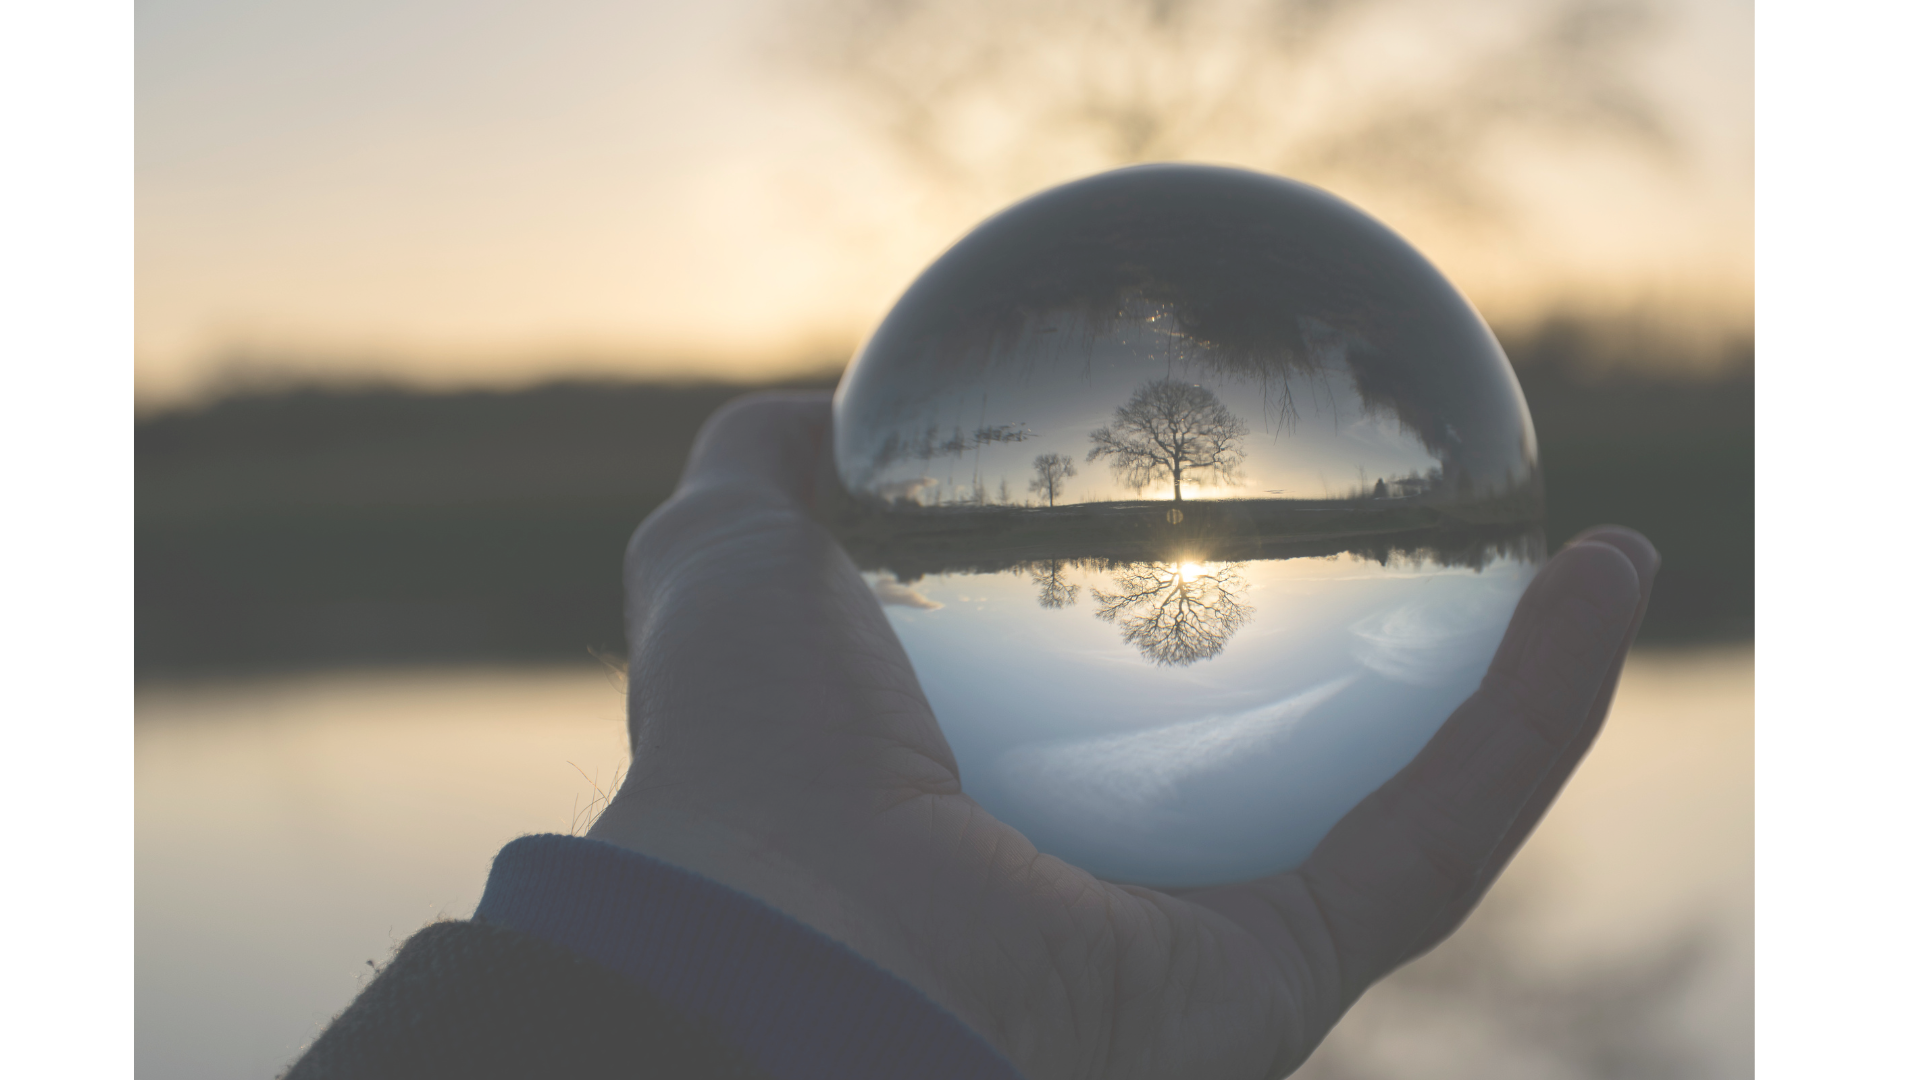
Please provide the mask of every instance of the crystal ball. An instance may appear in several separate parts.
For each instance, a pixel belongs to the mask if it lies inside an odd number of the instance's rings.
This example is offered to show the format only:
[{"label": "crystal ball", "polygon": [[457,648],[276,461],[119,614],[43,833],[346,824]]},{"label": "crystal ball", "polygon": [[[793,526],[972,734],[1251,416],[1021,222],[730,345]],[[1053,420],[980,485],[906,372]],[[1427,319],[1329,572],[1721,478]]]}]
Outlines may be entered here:
[{"label": "crystal ball", "polygon": [[964,791],[1044,851],[1110,880],[1175,888],[1244,880],[1297,867],[1342,815],[1407,764],[1481,679],[1521,593],[1544,556],[1542,483],[1532,422],[1509,361],[1480,315],[1414,247],[1354,206],[1309,185],[1235,169],[1159,164],[1106,173],[1033,196],[981,224],[921,274],[866,341],[842,379],[834,403],[834,489],[822,513],[885,609],[958,763]]}]

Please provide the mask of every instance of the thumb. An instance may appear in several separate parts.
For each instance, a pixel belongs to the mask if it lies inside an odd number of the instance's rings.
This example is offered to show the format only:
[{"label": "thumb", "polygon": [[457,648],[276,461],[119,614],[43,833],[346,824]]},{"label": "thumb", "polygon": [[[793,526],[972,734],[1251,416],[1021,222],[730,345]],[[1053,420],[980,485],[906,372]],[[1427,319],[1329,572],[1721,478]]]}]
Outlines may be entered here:
[{"label": "thumb", "polygon": [[697,437],[679,486],[681,493],[710,486],[741,484],[772,488],[802,505],[810,501],[819,458],[827,444],[831,430],[831,393],[821,392],[762,392],[729,401],[707,420]]}]

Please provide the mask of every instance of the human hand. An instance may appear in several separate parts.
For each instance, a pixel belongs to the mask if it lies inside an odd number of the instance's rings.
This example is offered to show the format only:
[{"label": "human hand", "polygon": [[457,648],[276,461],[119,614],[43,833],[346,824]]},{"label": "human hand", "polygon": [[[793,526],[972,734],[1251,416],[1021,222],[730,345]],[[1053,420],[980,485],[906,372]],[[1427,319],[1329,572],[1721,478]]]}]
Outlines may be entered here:
[{"label": "human hand", "polygon": [[1296,1069],[1367,986],[1444,938],[1466,916],[1540,818],[1599,730],[1659,561],[1639,534],[1607,527],[1578,537],[1543,568],[1523,598],[1485,679],[1414,761],[1342,819],[1299,870],[1243,884],[1175,895],[1102,881],[1035,848],[964,795],[955,761],[883,612],[853,564],[808,512],[816,470],[831,441],[826,395],[763,395],[729,404],[703,428],[678,491],[636,531],[625,558],[632,764],[626,784],[588,835],[667,861],[752,895],[839,940],[924,992],[996,1045],[1027,1077],[1280,1077]]}]

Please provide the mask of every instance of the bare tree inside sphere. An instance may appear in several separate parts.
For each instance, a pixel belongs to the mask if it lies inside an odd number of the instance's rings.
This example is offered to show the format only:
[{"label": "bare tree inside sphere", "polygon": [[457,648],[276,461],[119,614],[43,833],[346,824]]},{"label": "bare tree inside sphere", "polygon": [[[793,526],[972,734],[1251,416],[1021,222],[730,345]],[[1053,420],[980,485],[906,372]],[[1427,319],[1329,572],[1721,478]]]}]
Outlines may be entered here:
[{"label": "bare tree inside sphere", "polygon": [[1070,457],[1054,453],[1038,455],[1032,463],[1037,477],[1029,483],[1029,491],[1045,497],[1048,507],[1053,506],[1058,495],[1062,492],[1065,479],[1076,475],[1076,466]]},{"label": "bare tree inside sphere", "polygon": [[1034,563],[1027,569],[1032,582],[1039,587],[1038,602],[1042,608],[1055,610],[1074,605],[1082,586],[1067,581],[1066,574],[1069,565],[1068,561],[1055,559]]},{"label": "bare tree inside sphere", "polygon": [[1248,584],[1241,572],[1242,563],[1206,568],[1170,563],[1139,563],[1115,573],[1116,592],[1110,593],[1095,589],[1092,595],[1099,606],[1097,618],[1120,624],[1124,640],[1157,665],[1184,666],[1218,655],[1232,636],[1254,615],[1254,609],[1240,599]]},{"label": "bare tree inside sphere", "polygon": [[1182,484],[1206,476],[1217,482],[1233,482],[1244,456],[1242,443],[1247,431],[1245,423],[1231,414],[1212,391],[1192,383],[1163,378],[1141,387],[1126,404],[1116,410],[1114,423],[1090,433],[1094,448],[1086,455],[1089,462],[1107,458],[1117,479],[1138,490],[1157,480],[1171,479],[1174,502],[1182,502]]}]

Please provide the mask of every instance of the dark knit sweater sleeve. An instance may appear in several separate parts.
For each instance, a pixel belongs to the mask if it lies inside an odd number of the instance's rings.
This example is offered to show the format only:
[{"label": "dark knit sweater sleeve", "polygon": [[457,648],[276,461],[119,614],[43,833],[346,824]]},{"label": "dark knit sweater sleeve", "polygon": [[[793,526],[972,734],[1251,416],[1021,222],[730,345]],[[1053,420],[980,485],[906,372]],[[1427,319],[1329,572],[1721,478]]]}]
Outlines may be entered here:
[{"label": "dark knit sweater sleeve", "polygon": [[746,895],[684,870],[604,843],[562,836],[532,836],[511,842],[498,855],[473,922],[437,924],[417,933],[297,1063],[286,1080],[341,1076],[485,1077],[578,1076],[833,1078],[909,1077],[1018,1079],[1010,1064],[974,1032],[912,987],[831,939]]}]

